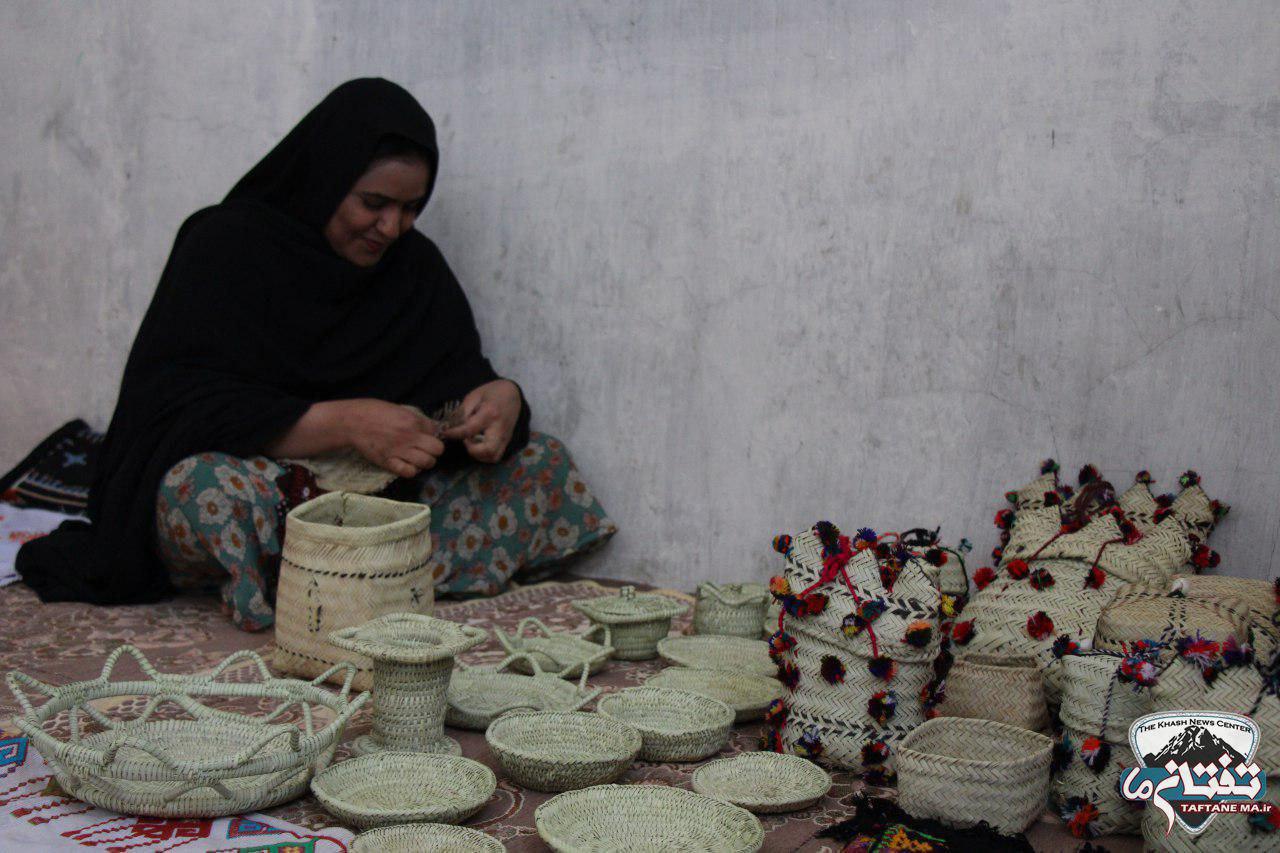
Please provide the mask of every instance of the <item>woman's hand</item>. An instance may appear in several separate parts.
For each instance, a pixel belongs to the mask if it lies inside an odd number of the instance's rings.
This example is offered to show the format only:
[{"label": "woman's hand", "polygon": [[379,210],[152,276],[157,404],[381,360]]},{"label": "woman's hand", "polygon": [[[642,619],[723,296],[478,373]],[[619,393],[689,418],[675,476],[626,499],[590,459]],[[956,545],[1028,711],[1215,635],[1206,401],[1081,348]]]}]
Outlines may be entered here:
[{"label": "woman's hand", "polygon": [[461,404],[462,424],[443,431],[442,438],[463,441],[469,455],[477,461],[493,463],[501,459],[509,443],[521,410],[521,393],[515,383],[505,379],[499,379],[480,386],[466,395]]},{"label": "woman's hand", "polygon": [[408,407],[380,400],[367,398],[342,401],[341,417],[348,444],[369,461],[400,477],[408,478],[433,467],[444,450],[439,424]]}]

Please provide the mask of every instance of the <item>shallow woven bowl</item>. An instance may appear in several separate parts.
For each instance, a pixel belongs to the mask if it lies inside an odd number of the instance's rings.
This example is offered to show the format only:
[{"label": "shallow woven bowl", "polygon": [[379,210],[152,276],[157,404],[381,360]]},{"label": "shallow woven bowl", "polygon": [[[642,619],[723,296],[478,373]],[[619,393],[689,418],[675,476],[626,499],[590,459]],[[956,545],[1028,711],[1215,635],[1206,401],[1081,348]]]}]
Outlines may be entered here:
[{"label": "shallow woven bowl", "polygon": [[497,839],[476,830],[452,825],[432,823],[391,825],[369,831],[358,835],[351,848],[352,853],[502,853],[505,848]]},{"label": "shallow woven bowl", "polygon": [[557,676],[548,674],[524,675],[478,668],[454,670],[446,694],[447,707],[445,721],[449,726],[482,732],[501,714],[514,708],[525,708],[533,710],[573,711],[583,706],[598,694],[599,690],[585,690]]},{"label": "shallow woven bowl", "polygon": [[733,710],[723,702],[692,692],[652,687],[637,687],[623,690],[601,698],[597,704],[599,713],[621,721],[640,731],[642,738],[641,759],[649,761],[695,761],[717,753],[727,745],[735,715]]},{"label": "shallow woven bowl", "polygon": [[612,781],[625,772],[642,748],[641,733],[631,726],[601,714],[582,712],[536,712],[516,711],[504,715],[493,722],[486,731],[486,740],[509,778],[523,787],[549,792],[570,790]]},{"label": "shallow woven bowl", "polygon": [[539,834],[552,848],[563,853],[601,853],[624,850],[630,853],[667,853],[671,851],[704,851],[708,853],[753,853],[763,846],[764,830],[758,819],[742,808],[686,790],[658,785],[603,785],[558,795],[535,809],[535,821]]},{"label": "shallow woven bowl", "polygon": [[383,751],[348,760],[331,767],[311,780],[312,791],[325,809],[346,823],[362,828],[417,822],[458,823],[476,812],[489,800],[496,788],[496,778],[492,771],[478,762],[463,757],[430,753]]},{"label": "shallow woven bowl", "polygon": [[710,762],[694,771],[691,781],[694,791],[737,805],[757,813],[783,813],[808,808],[824,796],[830,789],[832,782],[827,772],[807,759],[797,756],[762,751],[746,753],[733,757]]},{"label": "shallow woven bowl", "polygon": [[646,687],[661,687],[697,693],[723,702],[735,711],[735,722],[739,723],[760,718],[774,700],[783,697],[786,688],[775,678],[741,673],[725,670],[714,670],[680,667],[669,667],[644,682]]},{"label": "shallow woven bowl", "polygon": [[1044,811],[1049,787],[1049,771],[1052,742],[1048,737],[1023,728],[989,720],[941,717],[924,722],[902,739],[897,752],[898,805],[914,817],[936,819],[953,826],[970,826],[984,820],[999,832],[1007,834],[1021,832]]},{"label": "shallow woven bowl", "polygon": [[770,658],[768,643],[762,640],[724,635],[697,635],[699,636],[668,637],[658,642],[657,651],[662,658],[672,664],[694,668],[730,670],[770,677],[776,674],[777,668]]}]

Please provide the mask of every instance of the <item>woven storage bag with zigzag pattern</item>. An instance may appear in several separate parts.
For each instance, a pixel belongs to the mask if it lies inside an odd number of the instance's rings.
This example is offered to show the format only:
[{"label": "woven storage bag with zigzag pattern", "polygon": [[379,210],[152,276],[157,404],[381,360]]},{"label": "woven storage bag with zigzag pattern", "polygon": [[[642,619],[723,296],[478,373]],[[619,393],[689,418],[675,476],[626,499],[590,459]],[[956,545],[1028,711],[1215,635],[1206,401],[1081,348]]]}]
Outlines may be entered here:
[{"label": "woven storage bag with zigzag pattern", "polygon": [[962,558],[957,552],[930,546],[920,551],[863,528],[852,540],[828,523],[824,522],[795,537],[778,537],[774,545],[785,557],[785,573],[771,582],[771,590],[782,605],[779,629],[770,640],[771,653],[790,692],[765,717],[773,728],[765,734],[765,747],[807,756],[834,767],[864,771],[869,782],[885,784],[893,781],[892,752],[897,742],[931,714],[940,681],[936,668],[945,657],[942,623],[946,599],[939,590],[939,565]]},{"label": "woven storage bag with zigzag pattern", "polygon": [[308,678],[318,676],[340,661],[352,660],[359,669],[353,684],[361,691],[372,688],[372,661],[333,646],[327,638],[331,632],[360,625],[384,614],[403,612],[430,615],[434,602],[434,578],[426,561],[432,550],[429,507],[344,492],[332,492],[295,507],[287,516],[276,606],[276,651],[273,663],[279,671]]},{"label": "woven storage bag with zigzag pattern", "polygon": [[1090,465],[1081,471],[1079,492],[1058,482],[1056,462],[1045,462],[1041,476],[1023,488],[1006,495],[1012,506],[996,515],[997,525],[1004,530],[1001,547],[992,552],[998,567],[978,569],[974,577],[977,590],[955,630],[958,657],[973,652],[1033,655],[1044,671],[1047,700],[1057,705],[1061,689],[1059,666],[1052,649],[1058,637],[1077,642],[1092,639],[1100,613],[1122,583],[1145,584],[1166,589],[1174,573],[1192,561],[1209,566],[1218,560],[1203,542],[1214,522],[1226,509],[1205,495],[1194,472],[1183,474],[1183,491],[1176,497],[1153,497],[1148,476],[1140,475],[1136,483],[1117,498],[1110,485]]}]

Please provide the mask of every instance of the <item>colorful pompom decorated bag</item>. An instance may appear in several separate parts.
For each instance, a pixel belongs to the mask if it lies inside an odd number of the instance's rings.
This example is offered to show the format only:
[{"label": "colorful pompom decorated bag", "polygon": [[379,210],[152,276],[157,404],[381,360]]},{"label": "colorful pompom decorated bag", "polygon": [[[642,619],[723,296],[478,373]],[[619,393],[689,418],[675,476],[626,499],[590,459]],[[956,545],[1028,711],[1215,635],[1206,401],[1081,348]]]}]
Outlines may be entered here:
[{"label": "colorful pompom decorated bag", "polygon": [[891,533],[881,537],[865,527],[849,538],[828,522],[821,522],[797,537],[779,536],[773,544],[785,559],[785,572],[771,581],[771,591],[782,607],[777,630],[770,639],[770,652],[789,691],[768,713],[765,747],[809,757],[838,768],[860,770],[871,784],[892,784],[892,751],[897,742],[932,713],[947,660],[941,624],[955,603],[939,591],[939,568],[950,560],[963,561],[958,552],[937,547],[913,548]]},{"label": "colorful pompom decorated bag", "polygon": [[1132,656],[1107,653],[1071,653],[1062,657],[1062,697],[1060,715],[1062,726],[1054,749],[1054,778],[1051,789],[1053,804],[1073,833],[1084,838],[1117,833],[1136,834],[1140,831],[1141,804],[1123,799],[1117,786],[1123,770],[1137,763],[1129,744],[1128,731],[1133,721],[1151,711],[1150,688],[1156,678],[1155,659],[1148,649],[1137,648]]},{"label": "colorful pompom decorated bag", "polygon": [[1142,584],[1167,588],[1173,575],[1191,561],[1208,566],[1216,565],[1217,557],[1203,542],[1215,522],[1227,509],[1206,497],[1194,472],[1183,474],[1180,495],[1155,498],[1150,491],[1151,478],[1142,472],[1132,487],[1116,498],[1113,488],[1091,465],[1081,470],[1079,491],[1059,482],[1056,463],[1050,460],[1043,464],[1041,476],[1026,486],[1005,496],[1013,506],[998,513],[995,521],[1002,530],[1001,546],[992,553],[997,568],[983,567],[974,572],[974,597],[955,628],[956,656],[969,652],[1033,654],[1044,670],[1048,702],[1057,704],[1060,688],[1054,644],[1090,642],[1102,607],[1113,598],[1120,583]]}]

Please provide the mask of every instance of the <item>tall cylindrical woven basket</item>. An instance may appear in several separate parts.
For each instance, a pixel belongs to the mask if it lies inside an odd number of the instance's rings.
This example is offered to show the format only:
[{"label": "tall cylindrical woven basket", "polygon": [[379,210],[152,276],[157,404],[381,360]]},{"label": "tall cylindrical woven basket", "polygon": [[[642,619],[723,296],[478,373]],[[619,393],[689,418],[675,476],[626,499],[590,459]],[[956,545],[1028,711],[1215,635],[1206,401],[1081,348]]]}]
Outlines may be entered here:
[{"label": "tall cylindrical woven basket", "polygon": [[301,504],[287,515],[276,608],[276,668],[285,673],[315,678],[339,661],[351,660],[359,667],[354,683],[360,690],[372,687],[372,661],[333,646],[327,638],[331,632],[363,624],[388,613],[431,614],[434,602],[434,579],[426,563],[431,552],[430,509],[426,506],[337,491]]}]

